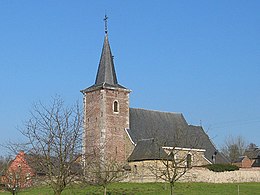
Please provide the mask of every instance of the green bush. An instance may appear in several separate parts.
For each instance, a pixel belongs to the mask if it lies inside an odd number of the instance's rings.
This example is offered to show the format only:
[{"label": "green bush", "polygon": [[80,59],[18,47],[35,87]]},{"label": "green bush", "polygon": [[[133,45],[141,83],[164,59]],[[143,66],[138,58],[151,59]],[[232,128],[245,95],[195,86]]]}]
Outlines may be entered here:
[{"label": "green bush", "polygon": [[212,171],[217,172],[232,171],[239,170],[239,167],[235,165],[227,164],[211,164],[203,166],[205,167]]}]

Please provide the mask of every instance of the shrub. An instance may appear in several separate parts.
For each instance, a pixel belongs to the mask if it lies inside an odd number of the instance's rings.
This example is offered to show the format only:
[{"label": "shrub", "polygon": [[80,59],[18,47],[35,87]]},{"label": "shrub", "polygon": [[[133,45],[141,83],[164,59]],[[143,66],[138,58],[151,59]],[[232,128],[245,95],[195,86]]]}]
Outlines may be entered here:
[{"label": "shrub", "polygon": [[235,165],[227,164],[211,164],[203,166],[205,167],[212,171],[217,172],[232,171],[239,170],[239,167]]}]

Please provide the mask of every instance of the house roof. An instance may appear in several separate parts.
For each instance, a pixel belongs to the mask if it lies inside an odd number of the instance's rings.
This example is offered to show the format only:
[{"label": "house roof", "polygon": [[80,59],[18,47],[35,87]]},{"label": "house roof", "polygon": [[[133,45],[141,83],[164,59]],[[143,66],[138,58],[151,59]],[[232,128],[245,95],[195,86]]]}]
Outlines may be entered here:
[{"label": "house roof", "polygon": [[260,149],[258,148],[253,148],[251,149],[247,149],[244,153],[245,156],[248,156],[248,158],[253,159],[255,159],[260,157]]},{"label": "house roof", "polygon": [[[184,117],[181,113],[164,112],[141,109],[134,108],[130,108],[130,129],[127,130],[133,142],[138,145],[139,141],[150,139],[154,138],[161,146],[176,147],[188,148],[197,149],[205,149],[205,156],[208,160],[212,162],[212,157],[217,150],[210,140],[210,139],[201,126],[196,126],[188,125]],[[218,151],[215,157],[217,163],[226,163],[227,161]]]},{"label": "house roof", "polygon": [[[47,174],[48,172],[48,167],[46,166],[46,162],[50,160],[52,165],[52,166],[56,168],[57,169],[53,170],[53,174],[56,174],[56,171],[59,171],[59,166],[61,166],[59,158],[57,157],[52,156],[46,160],[47,156],[31,153],[27,154],[25,154],[25,158],[28,163],[29,166],[34,170],[37,175],[43,176]],[[67,164],[70,166],[70,170],[71,174],[76,174],[82,171],[80,162],[76,161],[81,157],[81,154],[79,154],[75,156],[75,159],[77,159],[77,160],[73,160],[73,162],[67,162],[69,161],[63,162],[62,161],[63,166],[65,164]]]},{"label": "house roof", "polygon": [[260,163],[259,159],[257,159],[253,162],[252,167],[260,167]]},{"label": "house roof", "polygon": [[241,156],[235,160],[234,163],[241,163],[246,156]]}]

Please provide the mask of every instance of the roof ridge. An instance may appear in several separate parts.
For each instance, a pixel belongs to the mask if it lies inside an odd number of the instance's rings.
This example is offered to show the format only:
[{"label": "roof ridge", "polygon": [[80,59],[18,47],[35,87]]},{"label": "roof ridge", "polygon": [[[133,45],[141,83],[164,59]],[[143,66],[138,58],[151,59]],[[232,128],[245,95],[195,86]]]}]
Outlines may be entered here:
[{"label": "roof ridge", "polygon": [[147,109],[143,108],[129,108],[132,109],[141,110],[153,112],[165,113],[174,114],[178,114],[183,115],[183,113],[179,112],[164,111],[156,110]]},{"label": "roof ridge", "polygon": [[197,127],[204,128],[200,125],[196,125],[188,124],[188,126],[193,127]]},{"label": "roof ridge", "polygon": [[138,139],[138,143],[140,141],[154,141],[156,139],[154,138],[144,138],[139,140]]}]

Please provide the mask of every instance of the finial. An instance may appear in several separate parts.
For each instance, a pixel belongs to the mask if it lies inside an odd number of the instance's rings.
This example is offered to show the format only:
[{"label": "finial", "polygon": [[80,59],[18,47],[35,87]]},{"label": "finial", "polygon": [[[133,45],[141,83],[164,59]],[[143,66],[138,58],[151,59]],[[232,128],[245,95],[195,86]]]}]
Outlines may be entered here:
[{"label": "finial", "polygon": [[108,18],[106,14],[105,15],[104,21],[105,23],[105,34],[109,33],[108,32],[107,23]]}]

